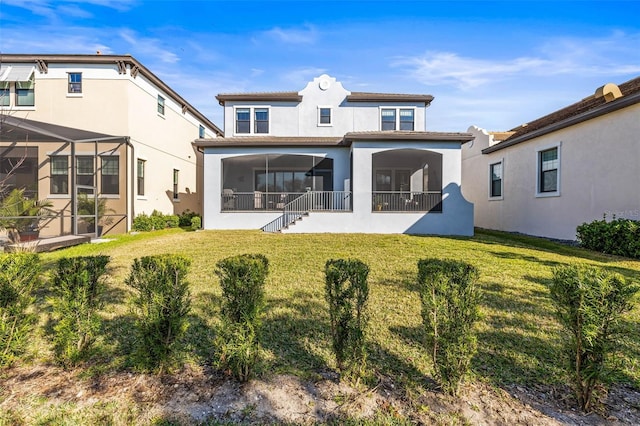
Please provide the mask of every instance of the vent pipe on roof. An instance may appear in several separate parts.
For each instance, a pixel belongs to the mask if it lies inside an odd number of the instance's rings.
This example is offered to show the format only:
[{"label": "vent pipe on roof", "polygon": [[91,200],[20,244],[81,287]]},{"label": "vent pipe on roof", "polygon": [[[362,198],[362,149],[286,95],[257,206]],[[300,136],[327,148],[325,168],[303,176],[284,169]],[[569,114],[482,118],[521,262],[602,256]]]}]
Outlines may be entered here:
[{"label": "vent pipe on roof", "polygon": [[595,92],[595,97],[597,98],[604,97],[606,103],[622,97],[622,93],[617,85],[613,83],[608,83],[603,86],[598,88]]}]

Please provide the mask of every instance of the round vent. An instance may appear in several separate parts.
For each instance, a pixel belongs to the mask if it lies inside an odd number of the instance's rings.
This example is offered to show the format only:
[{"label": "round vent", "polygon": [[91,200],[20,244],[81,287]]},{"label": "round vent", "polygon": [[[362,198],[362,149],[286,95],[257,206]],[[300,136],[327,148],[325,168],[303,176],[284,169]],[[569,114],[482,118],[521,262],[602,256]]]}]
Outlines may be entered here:
[{"label": "round vent", "polygon": [[319,83],[319,88],[324,91],[325,90],[327,90],[330,86],[331,84],[329,80],[327,79],[321,79]]}]

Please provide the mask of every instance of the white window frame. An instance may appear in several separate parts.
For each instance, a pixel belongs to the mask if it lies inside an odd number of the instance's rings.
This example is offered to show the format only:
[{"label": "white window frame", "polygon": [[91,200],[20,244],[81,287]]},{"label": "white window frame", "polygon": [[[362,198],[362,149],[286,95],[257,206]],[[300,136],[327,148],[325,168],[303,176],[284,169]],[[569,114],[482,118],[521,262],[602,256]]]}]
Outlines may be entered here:
[{"label": "white window frame", "polygon": [[[504,191],[505,187],[504,182],[505,171],[504,158],[499,159],[490,163],[489,162],[488,173],[488,200],[492,201],[497,200],[504,200]],[[502,169],[501,183],[500,194],[502,195],[496,196],[492,196],[492,170],[493,166],[497,165],[500,164]]]},{"label": "white window frame", "polygon": [[416,120],[417,116],[417,107],[413,106],[387,106],[379,105],[379,111],[378,115],[379,119],[379,130],[382,131],[382,110],[390,109],[395,110],[395,130],[392,131],[400,131],[400,110],[413,110],[413,131],[416,131],[417,124]]},{"label": "white window frame", "polygon": [[175,202],[180,202],[179,194],[180,174],[180,169],[174,169],[176,168],[172,169],[172,201]]},{"label": "white window frame", "polygon": [[[317,110],[317,126],[320,127],[332,127],[333,125],[333,110],[332,106],[324,105],[318,105]],[[324,109],[328,109],[329,111],[329,123],[322,123],[321,120],[321,110]]]},{"label": "white window frame", "polygon": [[[272,131],[272,123],[273,125],[271,106],[269,105],[233,105],[233,135],[242,137],[243,136],[267,136],[271,135]],[[268,122],[268,133],[255,133],[255,109],[266,109],[269,117]],[[237,133],[237,109],[249,109],[249,132],[243,133]]]},{"label": "white window frame", "polygon": [[[536,198],[557,197],[561,195],[561,167],[562,169],[561,153],[562,141],[557,143],[543,146],[536,149],[536,180],[535,184],[536,190]],[[558,164],[557,171],[556,191],[546,192],[541,192],[541,153],[555,148],[557,149],[557,160]]]},{"label": "white window frame", "polygon": [[[164,118],[166,113],[166,98],[158,93],[157,98],[157,106],[156,110],[158,116]],[[162,110],[162,112],[160,112],[160,107]]]},{"label": "white window frame", "polygon": [[[66,96],[69,97],[83,97],[84,82],[83,73],[79,71],[68,71],[67,74],[67,92]],[[70,91],[71,87],[72,84],[76,84],[78,83],[73,83],[70,80],[72,74],[80,74],[80,91],[78,92],[74,92]]]}]

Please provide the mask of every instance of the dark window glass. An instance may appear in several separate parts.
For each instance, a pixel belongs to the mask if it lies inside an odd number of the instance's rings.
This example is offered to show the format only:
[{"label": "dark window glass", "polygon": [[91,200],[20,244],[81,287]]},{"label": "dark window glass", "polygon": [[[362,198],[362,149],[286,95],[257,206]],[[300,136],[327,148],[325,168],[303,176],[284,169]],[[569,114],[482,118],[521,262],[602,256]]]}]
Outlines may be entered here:
[{"label": "dark window glass", "polygon": [[269,133],[269,110],[264,108],[255,108],[255,128],[254,133]]},{"label": "dark window glass", "polygon": [[498,163],[490,165],[491,180],[490,197],[498,197],[502,196],[502,163]]},{"label": "dark window glass", "polygon": [[8,82],[0,82],[0,106],[10,106],[10,87]]},{"label": "dark window glass", "polygon": [[400,130],[405,131],[414,131],[414,109],[400,109]]},{"label": "dark window glass", "polygon": [[162,115],[166,114],[165,113],[165,100],[162,96],[158,95],[157,100],[157,112]]},{"label": "dark window glass", "polygon": [[50,183],[50,190],[51,194],[68,194],[69,192],[68,184],[69,180],[68,156],[52,156],[50,159],[51,170]]},{"label": "dark window glass", "polygon": [[237,108],[236,111],[236,133],[250,133],[250,110],[247,108]]},{"label": "dark window glass", "polygon": [[34,81],[28,81],[26,82],[16,82],[16,106],[34,106],[35,104]]},{"label": "dark window glass", "polygon": [[539,181],[540,192],[556,192],[558,189],[558,169],[559,165],[558,156],[558,148],[554,148],[539,152],[540,158],[540,183]]},{"label": "dark window glass", "polygon": [[137,195],[142,196],[144,196],[145,192],[144,187],[145,163],[144,160],[137,159]]},{"label": "dark window glass", "polygon": [[200,125],[199,128],[199,138],[204,138],[205,136],[205,130],[204,126]]},{"label": "dark window glass", "polygon": [[179,183],[179,170],[175,169],[173,171],[173,199],[175,200],[179,199],[178,185]]},{"label": "dark window glass", "polygon": [[396,130],[396,109],[382,109],[381,114],[381,130]]},{"label": "dark window glass", "polygon": [[115,156],[106,156],[101,158],[102,162],[101,175],[101,194],[119,194],[119,157]]},{"label": "dark window glass", "polygon": [[82,93],[82,73],[69,73],[68,76],[68,93]]},{"label": "dark window glass", "polygon": [[320,108],[320,124],[331,124],[331,108]]},{"label": "dark window glass", "polygon": [[76,184],[79,185],[91,186],[91,187],[95,186],[94,173],[94,158],[90,156],[78,156],[76,159]]}]

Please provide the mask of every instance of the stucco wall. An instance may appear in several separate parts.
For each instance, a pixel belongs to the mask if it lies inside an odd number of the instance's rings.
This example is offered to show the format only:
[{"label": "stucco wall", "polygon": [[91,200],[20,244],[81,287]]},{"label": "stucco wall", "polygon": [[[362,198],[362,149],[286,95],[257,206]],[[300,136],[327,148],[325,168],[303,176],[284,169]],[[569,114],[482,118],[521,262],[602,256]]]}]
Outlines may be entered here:
[{"label": "stucco wall", "polygon": [[[475,204],[476,226],[487,228],[569,240],[576,240],[576,227],[582,223],[602,218],[604,213],[640,220],[640,142],[637,137],[640,132],[640,105],[637,104],[593,119],[486,155],[479,154],[479,150],[488,145],[488,136],[475,127],[468,130],[477,136],[473,146],[466,144],[463,148],[463,193]],[[559,197],[536,197],[537,169],[537,151],[556,144],[560,148],[560,176]],[[503,159],[504,186],[502,200],[488,200],[489,165]]]},{"label": "stucco wall", "polygon": [[[225,135],[230,136],[247,136],[247,134],[235,134],[235,107],[269,107],[269,135],[286,136],[340,137],[349,132],[380,130],[380,104],[371,102],[347,102],[346,98],[351,92],[345,89],[339,81],[327,75],[323,75],[309,82],[305,88],[298,92],[302,99],[301,103],[289,102],[256,102],[242,101],[225,103]],[[414,131],[425,131],[425,102],[405,102],[384,105],[384,108],[405,108],[414,109]],[[318,125],[318,107],[328,107],[332,108],[331,126]],[[328,87],[324,90],[320,88],[320,81],[328,81]]]}]

